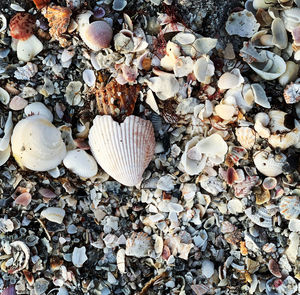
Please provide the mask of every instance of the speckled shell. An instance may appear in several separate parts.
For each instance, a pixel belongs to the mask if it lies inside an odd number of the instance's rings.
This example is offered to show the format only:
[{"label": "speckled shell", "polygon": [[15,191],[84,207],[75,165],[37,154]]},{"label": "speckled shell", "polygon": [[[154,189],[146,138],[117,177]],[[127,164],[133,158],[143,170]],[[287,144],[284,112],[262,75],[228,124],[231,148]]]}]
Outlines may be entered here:
[{"label": "speckled shell", "polygon": [[90,129],[89,138],[89,142],[93,155],[103,170],[116,180],[123,184],[123,185],[132,186],[139,184],[142,180],[142,174],[150,162],[153,156],[155,147],[155,140],[153,127],[151,122],[132,115],[132,116],[127,117],[123,123],[119,124],[113,120],[111,116],[104,115],[106,116],[98,116],[94,119],[92,128]]},{"label": "speckled shell", "polygon": [[13,155],[18,163],[23,168],[27,168],[34,171],[45,171],[53,169],[59,165],[63,159],[66,153],[66,148],[61,136],[60,132],[52,123],[40,116],[36,116],[34,115],[20,121],[18,123],[14,128],[11,140]]},{"label": "speckled shell", "polygon": [[300,212],[300,200],[298,196],[287,196],[282,198],[280,203],[279,206],[280,213],[288,220],[295,219],[299,216]]},{"label": "speckled shell", "polygon": [[101,115],[111,115],[115,119],[124,120],[126,116],[128,116],[132,114],[134,110],[135,104],[139,94],[140,88],[139,84],[133,85],[127,85],[129,84],[122,85],[118,83],[114,79],[106,85],[101,87],[96,93],[96,97],[98,109]]},{"label": "speckled shell", "polygon": [[131,237],[126,240],[126,249],[125,254],[128,256],[134,256],[139,258],[141,257],[145,257],[149,256],[150,252],[152,249],[151,238],[145,233],[138,233],[134,232],[131,236]]},{"label": "speckled shell", "polygon": [[236,129],[236,133],[237,139],[242,146],[247,149],[251,149],[252,148],[254,144],[256,139],[255,132],[254,130],[248,127],[241,127]]},{"label": "speckled shell", "polygon": [[272,218],[270,214],[269,215],[267,211],[265,208],[261,207],[262,208],[257,209],[255,213],[253,214],[251,208],[247,208],[245,211],[245,213],[249,219],[251,219],[252,222],[262,227],[267,228],[271,228],[272,226]]}]

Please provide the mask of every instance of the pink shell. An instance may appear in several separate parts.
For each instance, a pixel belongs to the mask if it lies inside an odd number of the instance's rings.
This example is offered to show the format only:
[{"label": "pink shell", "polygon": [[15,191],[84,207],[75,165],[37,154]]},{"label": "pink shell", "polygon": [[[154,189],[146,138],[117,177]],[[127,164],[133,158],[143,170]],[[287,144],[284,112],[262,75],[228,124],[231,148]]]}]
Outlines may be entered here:
[{"label": "pink shell", "polygon": [[26,107],[28,103],[28,101],[23,98],[19,96],[14,96],[10,102],[9,107],[11,109],[16,111],[24,109]]},{"label": "pink shell", "polygon": [[15,199],[15,203],[18,205],[21,205],[25,207],[27,207],[30,203],[32,199],[32,197],[30,193],[29,192],[25,192],[21,194]]},{"label": "pink shell", "polygon": [[155,144],[154,130],[151,122],[132,115],[126,118],[124,122],[120,124],[114,121],[111,116],[106,115],[104,116],[98,116],[94,119],[92,128],[90,129],[89,138],[89,142],[91,150],[95,158],[104,171],[116,180],[125,185],[132,186],[139,184],[142,180],[142,176],[144,171],[150,162],[154,154]]}]

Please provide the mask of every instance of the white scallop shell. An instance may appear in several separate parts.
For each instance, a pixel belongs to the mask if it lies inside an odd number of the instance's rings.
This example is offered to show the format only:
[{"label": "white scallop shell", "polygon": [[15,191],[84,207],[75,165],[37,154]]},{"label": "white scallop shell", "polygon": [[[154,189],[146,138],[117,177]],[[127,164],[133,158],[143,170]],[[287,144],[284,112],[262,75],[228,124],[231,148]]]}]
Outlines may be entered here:
[{"label": "white scallop shell", "polygon": [[39,102],[33,102],[25,107],[24,112],[26,115],[27,116],[38,115],[43,117],[49,121],[52,122],[53,120],[53,116],[51,112],[43,103]]},{"label": "white scallop shell", "polygon": [[110,116],[98,116],[94,119],[92,128],[90,129],[89,138],[89,143],[93,154],[95,158],[104,171],[121,183],[128,186],[133,186],[139,184],[142,180],[142,174],[150,162],[154,153],[155,143],[154,131],[151,122],[132,115],[132,116],[127,117],[123,123],[119,124],[113,120]]},{"label": "white scallop shell", "polygon": [[126,241],[126,247],[125,254],[128,256],[134,256],[140,258],[149,256],[150,253],[153,248],[151,243],[151,239],[147,234],[142,232],[138,233],[134,232]]},{"label": "white scallop shell", "polygon": [[300,200],[298,196],[286,196],[281,199],[279,206],[280,213],[285,217],[285,219],[289,220],[293,219],[297,219],[300,214]]},{"label": "white scallop shell", "polygon": [[18,163],[23,168],[25,167],[31,170],[38,171],[45,171],[53,169],[61,163],[66,153],[66,148],[61,136],[60,132],[52,123],[40,116],[30,116],[18,122],[13,131],[12,137],[11,139],[13,155]]},{"label": "white scallop shell", "polygon": [[86,152],[85,151],[80,149],[78,149],[74,150],[68,151],[64,159],[63,158],[63,163],[65,167],[77,175],[84,178],[88,178],[92,177],[96,175],[98,170],[97,164],[94,158]]},{"label": "white scallop shell", "polygon": [[278,155],[274,156],[274,154],[265,150],[263,151],[259,151],[254,154],[253,159],[254,163],[256,167],[260,172],[266,176],[270,176],[274,177],[279,175],[283,172],[282,168],[286,160],[286,156],[283,154]]},{"label": "white scallop shell", "polygon": [[252,148],[254,144],[256,139],[255,132],[252,128],[248,127],[240,127],[236,129],[236,133],[237,139],[242,146],[247,149],[251,149]]},{"label": "white scallop shell", "polygon": [[267,228],[271,228],[272,226],[272,216],[268,213],[266,209],[262,207],[258,208],[254,214],[252,212],[252,208],[247,208],[245,211],[245,213],[250,220],[254,223],[262,227]]}]

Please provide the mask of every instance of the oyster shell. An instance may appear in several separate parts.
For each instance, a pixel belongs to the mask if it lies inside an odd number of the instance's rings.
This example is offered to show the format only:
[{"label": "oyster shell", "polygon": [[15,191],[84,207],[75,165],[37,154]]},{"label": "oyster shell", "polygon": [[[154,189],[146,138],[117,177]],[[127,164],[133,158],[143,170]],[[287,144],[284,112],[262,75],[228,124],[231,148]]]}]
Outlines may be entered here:
[{"label": "oyster shell", "polygon": [[132,115],[126,118],[120,125],[109,116],[105,115],[106,116],[96,116],[93,122],[94,124],[90,130],[89,137],[89,143],[94,157],[105,172],[121,183],[128,186],[133,186],[139,184],[142,180],[142,174],[150,162],[154,153],[155,143],[154,131],[151,122]]}]

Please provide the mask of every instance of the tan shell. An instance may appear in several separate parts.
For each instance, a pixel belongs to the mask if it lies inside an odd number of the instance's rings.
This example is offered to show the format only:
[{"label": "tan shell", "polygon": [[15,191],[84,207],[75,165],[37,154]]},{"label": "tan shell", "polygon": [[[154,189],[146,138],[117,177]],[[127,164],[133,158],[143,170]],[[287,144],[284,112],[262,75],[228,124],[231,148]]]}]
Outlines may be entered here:
[{"label": "tan shell", "polygon": [[137,185],[141,182],[143,173],[151,160],[154,153],[155,143],[154,131],[151,122],[132,115],[126,118],[124,122],[119,125],[118,123],[113,120],[111,116],[104,115],[106,116],[96,116],[89,134],[89,142],[93,155],[103,170],[116,180],[124,185],[131,186]]},{"label": "tan shell", "polygon": [[237,139],[242,146],[248,149],[250,149],[252,148],[254,144],[256,139],[255,132],[254,130],[248,127],[241,127],[236,129],[236,133]]}]

